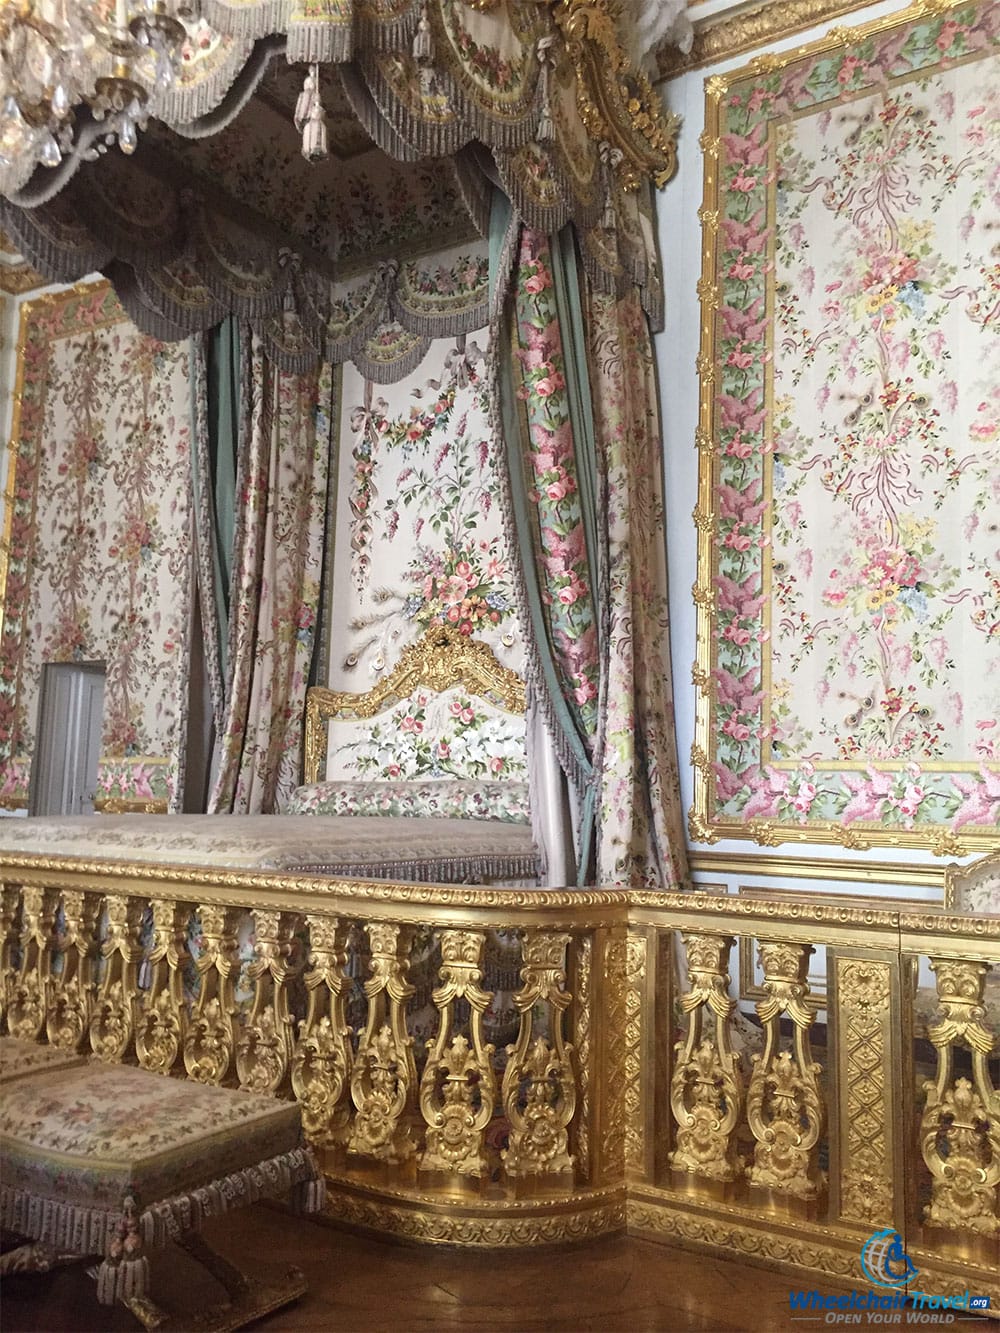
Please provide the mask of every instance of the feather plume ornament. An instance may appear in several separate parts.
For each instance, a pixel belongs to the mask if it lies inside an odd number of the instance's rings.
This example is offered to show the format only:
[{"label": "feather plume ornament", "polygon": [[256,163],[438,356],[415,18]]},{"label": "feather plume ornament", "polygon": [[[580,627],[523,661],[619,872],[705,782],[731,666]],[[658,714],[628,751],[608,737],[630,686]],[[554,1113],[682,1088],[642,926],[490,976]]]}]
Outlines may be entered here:
[{"label": "feather plume ornament", "polygon": [[663,45],[677,46],[685,55],[690,52],[693,42],[694,32],[687,10],[686,0],[626,0],[619,21],[619,33],[625,48],[634,65],[652,77],[656,75],[656,52]]}]

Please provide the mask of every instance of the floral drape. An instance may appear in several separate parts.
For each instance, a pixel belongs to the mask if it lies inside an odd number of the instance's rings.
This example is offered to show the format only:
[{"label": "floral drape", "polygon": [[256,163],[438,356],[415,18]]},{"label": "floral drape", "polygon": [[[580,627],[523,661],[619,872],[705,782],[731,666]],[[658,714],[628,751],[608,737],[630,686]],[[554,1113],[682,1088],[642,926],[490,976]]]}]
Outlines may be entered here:
[{"label": "floral drape", "polygon": [[[580,882],[587,880],[591,813],[596,821],[596,879],[602,884],[676,887],[687,878],[672,709],[657,389],[648,325],[636,292],[617,299],[591,292],[581,298],[572,247],[526,228],[520,234],[512,294],[512,378],[501,375],[505,427],[519,426],[517,442],[508,441],[512,518],[522,559],[522,593],[535,631],[533,685],[546,698],[548,722],[582,809],[577,851]],[[513,395],[522,410],[511,411]]]},{"label": "floral drape", "polygon": [[662,483],[663,472],[655,363],[647,319],[635,291],[620,300],[591,292],[586,323],[600,472],[605,479],[606,509],[603,518],[609,561],[608,627],[602,665],[606,706],[601,768],[597,858],[602,882],[677,887],[687,874],[673,710]]},{"label": "floral drape", "polygon": [[226,677],[226,706],[218,770],[208,804],[209,812],[270,813],[298,782],[302,722],[320,590],[329,448],[331,377],[329,366],[317,374],[298,376],[278,371],[267,358],[262,341],[255,335],[250,342],[236,481],[236,509]]}]

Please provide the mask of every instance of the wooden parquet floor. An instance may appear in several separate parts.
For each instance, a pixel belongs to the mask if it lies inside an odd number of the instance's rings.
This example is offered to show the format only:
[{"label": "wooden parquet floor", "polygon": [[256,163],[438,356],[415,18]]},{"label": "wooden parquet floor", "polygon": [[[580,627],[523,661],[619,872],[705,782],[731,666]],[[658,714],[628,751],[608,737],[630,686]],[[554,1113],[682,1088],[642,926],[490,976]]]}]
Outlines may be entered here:
[{"label": "wooden parquet floor", "polygon": [[[354,1235],[260,1205],[212,1224],[206,1235],[216,1249],[251,1274],[260,1263],[303,1268],[309,1283],[307,1296],[252,1326],[261,1333],[521,1333],[775,1333],[809,1333],[823,1318],[809,1324],[790,1320],[788,1277],[729,1261],[687,1253],[635,1239],[618,1238],[572,1247],[497,1254],[392,1244]],[[113,1333],[139,1327],[125,1309],[103,1309],[96,1304],[92,1283],[81,1265],[47,1275],[4,1279],[0,1327],[4,1333]],[[160,1252],[153,1259],[158,1280],[157,1300],[194,1311],[213,1294],[186,1254]],[[951,1328],[990,1333],[998,1326],[991,1321],[957,1319]],[[820,1279],[815,1286],[826,1294],[844,1289]]]}]

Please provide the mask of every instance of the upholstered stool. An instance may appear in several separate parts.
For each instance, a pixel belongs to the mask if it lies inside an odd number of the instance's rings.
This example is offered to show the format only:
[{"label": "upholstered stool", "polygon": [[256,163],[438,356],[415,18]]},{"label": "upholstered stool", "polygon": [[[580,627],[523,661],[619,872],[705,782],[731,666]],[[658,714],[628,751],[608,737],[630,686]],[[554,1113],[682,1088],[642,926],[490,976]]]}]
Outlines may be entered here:
[{"label": "upholstered stool", "polygon": [[299,1106],[254,1094],[165,1077],[138,1068],[103,1064],[36,1045],[33,1054],[20,1049],[30,1044],[5,1040],[2,1051],[7,1066],[0,1112],[0,1226],[64,1253],[103,1256],[98,1272],[98,1299],[105,1304],[145,1297],[149,1275],[148,1249],[198,1231],[203,1220],[262,1198],[288,1197],[303,1212],[321,1207],[323,1182],[311,1153],[301,1143]]}]

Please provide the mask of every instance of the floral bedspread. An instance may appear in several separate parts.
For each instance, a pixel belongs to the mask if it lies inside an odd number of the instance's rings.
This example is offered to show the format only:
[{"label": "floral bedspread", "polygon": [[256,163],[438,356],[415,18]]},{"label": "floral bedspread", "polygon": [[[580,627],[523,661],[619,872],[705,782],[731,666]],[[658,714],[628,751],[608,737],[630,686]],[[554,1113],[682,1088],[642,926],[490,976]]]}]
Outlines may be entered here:
[{"label": "floral bedspread", "polygon": [[522,877],[537,875],[539,859],[527,825],[497,821],[429,817],[393,818],[317,815],[306,819],[297,815],[194,815],[158,816],[125,815],[0,820],[0,854],[31,854],[177,865],[275,870],[429,879],[464,879],[478,874]]}]

